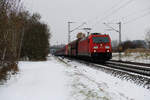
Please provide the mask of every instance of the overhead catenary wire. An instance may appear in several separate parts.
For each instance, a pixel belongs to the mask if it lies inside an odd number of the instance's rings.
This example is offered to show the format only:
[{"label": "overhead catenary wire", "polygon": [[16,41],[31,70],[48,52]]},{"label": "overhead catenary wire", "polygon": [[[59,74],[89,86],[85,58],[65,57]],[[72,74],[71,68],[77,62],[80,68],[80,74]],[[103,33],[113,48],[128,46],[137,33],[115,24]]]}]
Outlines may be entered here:
[{"label": "overhead catenary wire", "polygon": [[86,24],[88,23],[84,22],[83,23],[74,29],[69,32],[72,32],[79,29],[81,27],[85,25]]},{"label": "overhead catenary wire", "polygon": [[129,0],[129,1],[122,5],[118,8],[113,11],[109,14],[103,18],[101,19],[105,19],[112,15],[116,13],[121,9],[125,7],[133,1],[134,0]]},{"label": "overhead catenary wire", "polygon": [[120,10],[128,5],[134,1],[135,0],[128,0],[128,1],[118,7],[111,12],[105,16],[103,17],[93,25],[91,26],[93,27],[98,23],[103,20],[104,20],[109,17],[116,13]]},{"label": "overhead catenary wire", "polygon": [[137,11],[139,12],[136,11],[129,14],[120,18],[121,19],[117,19],[109,21],[109,22],[114,23],[115,21],[119,21],[118,20],[123,22],[125,19],[129,19],[131,17],[135,17],[133,16],[138,15],[144,13],[148,11],[150,11],[150,7],[148,8],[146,8],[139,11],[141,12]]},{"label": "overhead catenary wire", "polygon": [[[109,12],[116,7],[123,1],[121,0],[120,1],[116,3],[110,8],[105,11],[105,13],[108,13]],[[94,19],[96,20],[100,17],[98,16]]]},{"label": "overhead catenary wire", "polygon": [[150,11],[148,12],[147,12],[141,15],[136,17],[136,18],[129,20],[122,24],[127,24],[132,22],[137,21],[137,20],[147,16],[150,15]]},{"label": "overhead catenary wire", "polygon": [[[118,2],[113,5],[103,13],[106,14],[110,12],[111,12],[111,10],[115,9],[122,1],[123,3],[123,0],[119,0],[119,2]],[[87,22],[91,23],[90,22],[98,20],[100,15],[98,16],[97,16],[93,19],[87,21]]]}]

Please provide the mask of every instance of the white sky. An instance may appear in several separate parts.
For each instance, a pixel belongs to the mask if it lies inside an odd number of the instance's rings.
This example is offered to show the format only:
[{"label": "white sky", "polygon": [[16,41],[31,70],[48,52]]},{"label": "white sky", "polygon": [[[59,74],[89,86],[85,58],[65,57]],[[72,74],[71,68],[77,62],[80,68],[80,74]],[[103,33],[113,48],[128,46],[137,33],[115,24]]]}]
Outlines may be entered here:
[{"label": "white sky", "polygon": [[[87,22],[87,26],[86,24],[85,27],[91,27],[93,30],[90,32],[99,32],[108,34],[111,36],[112,40],[118,40],[118,33],[112,31],[108,31],[105,29],[109,29],[102,23],[107,22],[112,22],[117,23],[118,21],[122,21],[122,23],[124,23],[140,16],[142,16],[146,15],[146,16],[127,24],[123,24],[122,25],[122,40],[129,40],[144,39],[145,37],[145,32],[149,27],[150,29],[150,0],[21,0],[24,2],[24,6],[31,12],[37,12],[41,14],[42,18],[42,20],[50,26],[51,34],[52,32],[51,44],[56,44],[67,43],[68,29],[67,22],[70,21],[77,22],[71,24],[71,29],[73,29],[80,25],[84,22]],[[77,30],[71,33],[71,40],[74,40],[78,32],[86,32],[81,30]],[[117,25],[110,25],[112,26],[117,28]],[[119,11],[118,8],[122,8]],[[122,17],[126,17],[123,20]],[[121,6],[124,5],[127,4],[126,6]],[[149,13],[149,15],[145,14]]]}]

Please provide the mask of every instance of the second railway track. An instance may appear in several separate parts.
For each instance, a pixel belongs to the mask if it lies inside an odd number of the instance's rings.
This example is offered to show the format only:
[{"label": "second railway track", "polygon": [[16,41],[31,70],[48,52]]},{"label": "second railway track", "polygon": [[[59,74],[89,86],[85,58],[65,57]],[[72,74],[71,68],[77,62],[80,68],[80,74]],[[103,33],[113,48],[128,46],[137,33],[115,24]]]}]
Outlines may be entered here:
[{"label": "second railway track", "polygon": [[123,62],[120,62],[116,61],[118,62],[114,61],[107,61],[104,65],[108,67],[109,67],[122,70],[134,73],[145,76],[150,77],[150,67],[145,65],[139,64],[140,65],[136,64],[126,63],[125,62],[121,63]]},{"label": "second railway track", "polygon": [[[94,67],[95,65],[95,67],[99,67],[107,69],[110,69],[116,71],[124,72],[137,75],[148,78],[150,79],[150,68],[149,64],[140,63],[132,62],[117,61],[115,60],[106,61],[106,62],[102,64],[102,63],[90,61],[88,60],[84,60],[74,59],[75,60],[81,62],[79,63],[89,64]],[[68,58],[72,60],[73,60],[72,58]]]},{"label": "second railway track", "polygon": [[143,86],[145,88],[150,89],[150,69],[149,65],[141,66],[144,64],[140,65],[142,64],[137,65],[139,64],[133,64],[122,62],[122,63],[119,61],[107,61],[106,63],[102,64],[97,62],[93,62],[91,61],[78,59],[70,58],[67,57],[67,59],[70,59],[67,62],[61,58],[59,59],[64,62],[66,63],[64,64],[69,64],[69,62],[73,61],[78,62],[82,64],[88,65],[87,66],[96,69],[94,70],[99,70],[111,75],[118,78],[122,80],[126,80],[134,83],[140,86]]}]

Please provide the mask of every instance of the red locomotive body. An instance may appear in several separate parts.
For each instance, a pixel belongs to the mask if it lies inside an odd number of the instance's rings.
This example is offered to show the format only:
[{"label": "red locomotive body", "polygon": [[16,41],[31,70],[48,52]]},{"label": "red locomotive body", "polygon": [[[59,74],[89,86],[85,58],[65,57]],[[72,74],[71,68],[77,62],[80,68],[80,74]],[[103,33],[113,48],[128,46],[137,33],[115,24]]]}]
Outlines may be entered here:
[{"label": "red locomotive body", "polygon": [[112,53],[111,40],[109,36],[110,35],[103,35],[96,33],[93,34],[87,37],[80,40],[78,44],[78,56],[85,56],[90,57],[94,59],[99,59],[104,60],[111,59],[112,57]]},{"label": "red locomotive body", "polygon": [[70,43],[60,50],[55,53],[55,55],[67,56],[74,57],[85,57],[93,59],[102,60],[108,60],[112,58],[112,53],[111,40],[109,36],[110,35],[105,35],[97,33],[93,33],[87,37],[81,38],[83,39],[78,39]]}]

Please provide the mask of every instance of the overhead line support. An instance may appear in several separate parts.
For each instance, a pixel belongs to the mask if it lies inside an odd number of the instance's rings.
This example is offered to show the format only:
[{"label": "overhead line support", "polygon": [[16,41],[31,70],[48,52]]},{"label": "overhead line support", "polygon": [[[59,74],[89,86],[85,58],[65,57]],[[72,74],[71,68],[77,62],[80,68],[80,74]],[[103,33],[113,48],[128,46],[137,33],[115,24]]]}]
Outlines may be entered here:
[{"label": "overhead line support", "polygon": [[[104,23],[104,25],[105,25],[118,33],[119,33],[119,59],[121,62],[121,48],[122,50],[121,43],[121,24],[123,23],[119,22],[118,23],[114,23],[114,24],[118,24],[119,26],[119,30],[116,29],[109,25],[109,23]],[[112,23],[111,22],[111,24],[112,24]]]},{"label": "overhead line support", "polygon": [[70,28],[70,24],[72,23],[76,23],[75,22],[70,22],[69,20],[68,25],[68,43],[72,42],[71,41],[71,35],[70,37],[71,32],[72,32],[79,29],[81,27],[86,24],[85,22],[83,23],[79,26],[71,30]]}]

